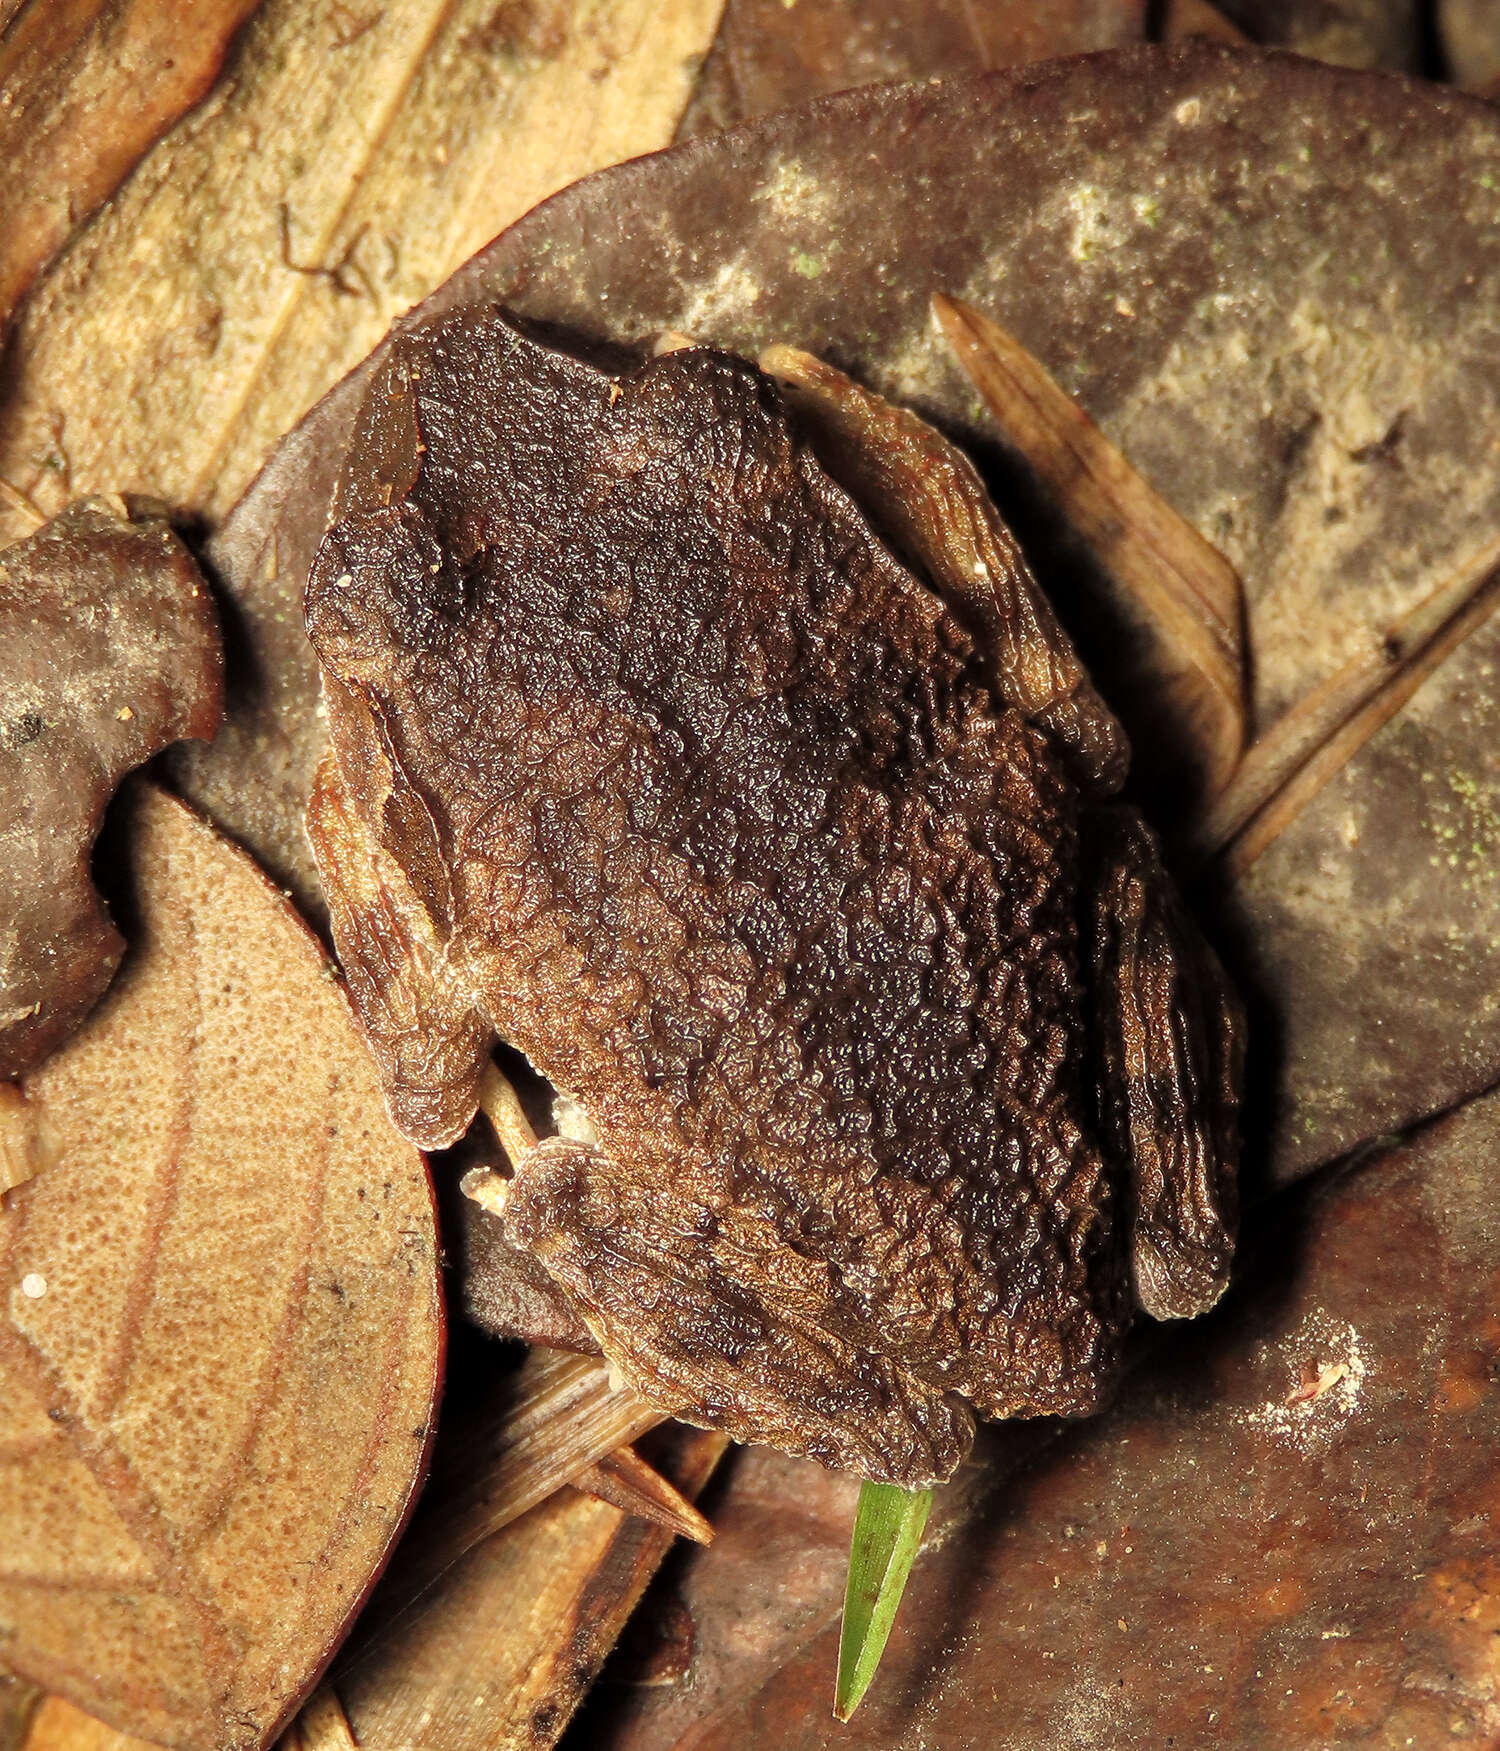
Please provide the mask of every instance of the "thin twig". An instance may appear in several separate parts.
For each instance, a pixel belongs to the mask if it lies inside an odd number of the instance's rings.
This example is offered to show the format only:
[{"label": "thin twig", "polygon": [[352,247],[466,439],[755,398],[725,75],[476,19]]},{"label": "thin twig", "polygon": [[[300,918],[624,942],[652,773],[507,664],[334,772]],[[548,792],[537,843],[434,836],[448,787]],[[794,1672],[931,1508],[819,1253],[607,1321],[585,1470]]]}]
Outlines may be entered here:
[{"label": "thin twig", "polygon": [[0,500],[27,519],[34,528],[43,525],[48,519],[30,496],[16,487],[10,482],[0,476]]}]

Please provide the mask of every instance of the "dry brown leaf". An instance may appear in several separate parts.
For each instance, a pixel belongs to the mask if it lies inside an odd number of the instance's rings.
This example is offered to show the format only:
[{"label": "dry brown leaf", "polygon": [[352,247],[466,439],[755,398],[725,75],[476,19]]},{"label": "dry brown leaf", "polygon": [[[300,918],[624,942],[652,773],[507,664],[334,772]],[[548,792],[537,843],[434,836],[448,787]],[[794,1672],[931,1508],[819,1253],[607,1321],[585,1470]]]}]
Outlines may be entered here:
[{"label": "dry brown leaf", "polygon": [[387,1124],[369,1060],[317,943],[253,866],[176,801],[142,785],[125,810],[138,921],[132,951],[113,990],[76,1037],[23,1085],[38,1114],[44,1167],[0,1205],[0,1552],[0,1615],[8,1664],[119,1728],[170,1745],[221,1750],[265,1744],[310,1685],[390,1547],[420,1478],[441,1354],[435,1227],[424,1166]]},{"label": "dry brown leaf", "polygon": [[37,273],[84,217],[109,195],[152,141],[209,90],[235,29],[254,11],[259,0],[85,0],[22,0],[11,16],[0,20],[0,161],[6,166],[7,221],[0,233],[0,327]]},{"label": "dry brown leaf", "polygon": [[1241,582],[1228,561],[1160,497],[1034,357],[987,316],[939,293],[932,300],[934,315],[944,335],[1007,440],[1025,461],[1138,615],[1159,716],[1172,760],[1196,771],[1201,794],[1211,799],[1225,786],[1241,758],[1249,728],[1244,663],[1244,603]]},{"label": "dry brown leaf", "polygon": [[211,738],[222,718],[222,660],[217,617],[202,579],[186,550],[160,518],[133,518],[119,499],[81,501],[24,541],[0,552],[0,1077],[15,1076],[37,1064],[71,1032],[107,987],[125,945],[90,880],[90,855],[108,803],[124,773],[179,737]]},{"label": "dry brown leaf", "polygon": [[136,487],[216,517],[235,499],[274,442],[320,394],[368,353],[392,320],[534,202],[589,170],[667,142],[688,96],[693,57],[708,47],[722,0],[540,0],[498,7],[493,0],[268,1],[241,35],[214,96],[158,143],[37,287],[15,329],[14,372],[0,416],[0,475],[51,511],[73,491]]},{"label": "dry brown leaf", "polygon": [[681,137],[716,131],[841,90],[874,82],[926,79],[1117,47],[1145,39],[1150,9],[1144,0],[995,0],[734,0],[730,0],[682,125]]}]

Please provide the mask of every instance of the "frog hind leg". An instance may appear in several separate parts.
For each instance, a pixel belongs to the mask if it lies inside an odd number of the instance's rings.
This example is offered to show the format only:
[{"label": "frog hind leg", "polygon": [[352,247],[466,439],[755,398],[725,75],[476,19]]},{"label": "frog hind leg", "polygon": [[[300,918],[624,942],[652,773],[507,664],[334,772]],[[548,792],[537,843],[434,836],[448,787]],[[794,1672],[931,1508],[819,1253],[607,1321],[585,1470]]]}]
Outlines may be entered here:
[{"label": "frog hind leg", "polygon": [[1107,1148],[1127,1166],[1131,1194],[1128,1243],[1135,1297],[1143,1310],[1156,1319],[1189,1318],[1212,1306],[1227,1285],[1236,1224],[1236,1126],[1241,1068],[1236,1006],[1217,960],[1186,912],[1162,864],[1154,837],[1133,808],[1109,807],[1086,814],[1084,947],[1089,965],[1095,1084],[1101,1091],[1100,1125]]},{"label": "frog hind leg", "polygon": [[490,1021],[479,1012],[453,970],[427,914],[377,841],[331,755],[325,755],[317,770],[305,821],[329,904],[333,938],[352,999],[380,1074],[387,1107],[397,1128],[421,1149],[445,1148],[467,1129],[478,1106],[482,1080],[496,1036]]},{"label": "frog hind leg", "polygon": [[628,1383],[666,1414],[723,1430],[739,1441],[769,1444],[872,1479],[914,1488],[948,1477],[967,1453],[973,1437],[973,1414],[956,1394],[934,1391],[885,1357],[871,1355],[828,1332],[809,1312],[820,1304],[815,1263],[789,1253],[742,1211],[719,1214],[662,1175],[631,1174],[603,1148],[554,1136],[521,1157],[503,1212],[507,1240],[542,1260]]}]

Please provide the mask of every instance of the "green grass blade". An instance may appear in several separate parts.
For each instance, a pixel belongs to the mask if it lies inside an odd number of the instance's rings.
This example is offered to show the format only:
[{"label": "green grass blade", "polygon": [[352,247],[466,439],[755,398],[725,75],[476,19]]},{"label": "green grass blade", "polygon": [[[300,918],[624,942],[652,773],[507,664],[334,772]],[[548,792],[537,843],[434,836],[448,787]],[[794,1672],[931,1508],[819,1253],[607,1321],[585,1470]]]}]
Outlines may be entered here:
[{"label": "green grass blade", "polygon": [[864,1695],[879,1665],[929,1513],[933,1494],[931,1488],[913,1491],[867,1481],[862,1485],[854,1522],[840,1639],[834,1710],[837,1719],[847,1723]]}]

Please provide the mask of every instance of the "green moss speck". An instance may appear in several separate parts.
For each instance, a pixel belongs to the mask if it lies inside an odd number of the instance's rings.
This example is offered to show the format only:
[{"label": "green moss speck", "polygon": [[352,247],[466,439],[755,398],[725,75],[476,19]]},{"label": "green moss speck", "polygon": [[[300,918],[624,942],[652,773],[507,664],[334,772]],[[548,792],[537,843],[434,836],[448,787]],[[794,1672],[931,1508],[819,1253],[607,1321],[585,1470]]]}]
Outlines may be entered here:
[{"label": "green moss speck", "polygon": [[805,252],[794,252],[791,257],[791,264],[795,272],[800,276],[811,279],[819,277],[823,271],[823,262],[817,257]]}]

